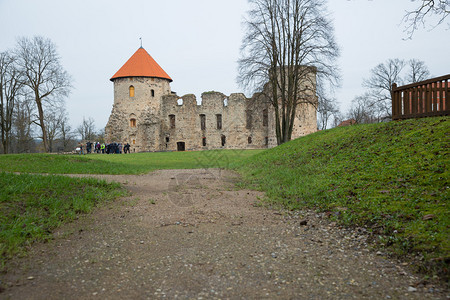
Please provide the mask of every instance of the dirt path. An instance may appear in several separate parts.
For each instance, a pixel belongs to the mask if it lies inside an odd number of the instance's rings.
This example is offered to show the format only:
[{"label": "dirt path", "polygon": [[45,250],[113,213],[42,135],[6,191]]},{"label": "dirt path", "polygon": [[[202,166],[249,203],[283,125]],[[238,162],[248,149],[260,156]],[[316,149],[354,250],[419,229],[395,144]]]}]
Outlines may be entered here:
[{"label": "dirt path", "polygon": [[404,264],[386,259],[382,253],[369,250],[366,243],[366,236],[363,231],[342,229],[316,213],[306,212],[291,215],[252,205],[263,195],[254,191],[234,189],[235,175],[227,171],[211,170],[165,170],[139,176],[94,176],[121,182],[132,192],[131,196],[106,205],[93,214],[66,225],[55,233],[55,239],[46,244],[35,245],[27,257],[11,262],[8,273],[0,275],[1,284],[8,286],[0,295],[0,299],[131,299],[172,298],[205,299],[214,298],[289,299],[444,299],[448,296],[442,288],[435,286],[423,286]]}]

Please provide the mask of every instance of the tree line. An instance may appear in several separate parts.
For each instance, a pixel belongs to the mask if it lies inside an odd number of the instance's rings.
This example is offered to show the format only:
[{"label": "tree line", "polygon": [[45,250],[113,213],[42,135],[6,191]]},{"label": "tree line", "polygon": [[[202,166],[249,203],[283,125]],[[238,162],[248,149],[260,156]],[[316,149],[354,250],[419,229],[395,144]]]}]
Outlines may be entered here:
[{"label": "tree line", "polygon": [[82,139],[102,140],[102,134],[96,132],[93,118],[84,119],[82,124],[74,130],[69,124],[69,118],[65,106],[65,101],[72,89],[72,78],[64,69],[54,43],[49,39],[39,36],[31,38],[22,37],[18,39],[16,46],[11,50],[0,52],[0,103],[1,153],[16,153],[70,151],[74,149],[77,142],[77,136]]},{"label": "tree line", "polygon": [[[414,83],[428,78],[430,73],[424,62],[416,59],[407,60],[399,59],[390,59],[370,70],[370,76],[362,82],[367,92],[354,98],[348,112],[342,113],[334,96],[333,90],[340,84],[340,71],[336,64],[340,49],[335,41],[333,25],[324,0],[248,0],[250,7],[245,23],[245,33],[242,43],[238,82],[246,91],[262,93],[275,112],[275,127],[278,145],[290,140],[295,116],[299,106],[303,103],[314,105],[318,113],[318,129],[325,129],[330,125],[336,125],[346,119],[351,119],[356,123],[369,123],[385,121],[391,119],[391,92],[392,84]],[[439,16],[436,26],[442,24],[449,13],[448,0],[431,1],[427,0],[419,0],[417,9],[406,12],[403,20],[408,38],[412,38],[413,33],[431,17]],[[316,87],[317,100],[313,95],[312,87]],[[315,77],[311,73],[317,74],[317,83]]]},{"label": "tree line", "polygon": [[366,91],[361,95],[355,96],[347,112],[341,112],[335,99],[324,99],[319,95],[318,118],[318,129],[321,130],[325,129],[329,126],[336,126],[345,120],[351,120],[353,124],[374,123],[392,120],[392,100],[391,95],[393,82],[399,85],[414,83],[425,80],[430,78],[430,71],[424,62],[417,59],[413,59],[407,60],[395,58],[379,64],[370,70],[368,78],[363,79],[362,85]]}]

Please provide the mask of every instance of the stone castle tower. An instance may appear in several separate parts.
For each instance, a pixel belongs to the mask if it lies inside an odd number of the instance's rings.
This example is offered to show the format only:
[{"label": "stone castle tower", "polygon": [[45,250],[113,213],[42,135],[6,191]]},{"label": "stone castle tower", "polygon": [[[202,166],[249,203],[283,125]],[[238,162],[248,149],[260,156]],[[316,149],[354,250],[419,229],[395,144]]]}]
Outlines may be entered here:
[{"label": "stone castle tower", "polygon": [[[105,135],[106,142],[130,143],[132,152],[155,151],[173,151],[219,149],[256,149],[274,147],[276,143],[273,108],[262,94],[256,94],[251,98],[247,98],[241,93],[235,93],[227,96],[219,92],[206,92],[202,94],[202,102],[198,105],[195,95],[190,94],[180,97],[171,91],[170,84],[173,80],[141,46],[131,57],[110,79],[114,84],[114,102],[111,114],[105,129]],[[307,104],[302,104],[297,109],[297,115],[294,125],[292,139],[317,131],[315,105]],[[314,91],[311,95],[312,101],[318,101]],[[315,84],[315,73],[312,78]]]}]

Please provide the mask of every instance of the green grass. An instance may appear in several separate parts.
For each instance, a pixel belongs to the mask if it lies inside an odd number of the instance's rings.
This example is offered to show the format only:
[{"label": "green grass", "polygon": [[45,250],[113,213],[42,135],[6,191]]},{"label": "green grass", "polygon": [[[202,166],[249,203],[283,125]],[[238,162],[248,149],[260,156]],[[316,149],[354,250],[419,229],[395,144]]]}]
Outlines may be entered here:
[{"label": "green grass", "polygon": [[19,175],[1,172],[0,179],[0,269],[2,269],[6,261],[13,256],[23,254],[28,246],[37,241],[45,241],[51,238],[51,232],[63,223],[73,220],[77,215],[90,212],[98,204],[126,194],[125,190],[121,188],[119,184],[91,179],[80,179],[51,175],[47,176],[23,174]]},{"label": "green grass", "polygon": [[225,168],[257,153],[262,152],[262,150],[214,150],[210,151],[174,152],[143,153],[125,154],[118,155],[114,154],[109,155],[93,154],[83,156],[77,155],[24,154],[0,155],[0,171],[30,173],[69,174],[141,174],[160,169],[181,169],[204,168]]},{"label": "green grass", "polygon": [[[249,158],[236,169],[244,175],[245,184],[266,192],[267,200],[293,210],[305,207],[330,212],[331,217],[346,225],[368,227],[378,239],[379,245],[388,248],[396,254],[423,257],[420,267],[431,273],[436,272],[447,273],[450,256],[450,247],[449,152],[450,117],[441,117],[376,124],[352,126],[323,131],[292,141]],[[430,220],[422,220],[425,215],[434,215]]]}]

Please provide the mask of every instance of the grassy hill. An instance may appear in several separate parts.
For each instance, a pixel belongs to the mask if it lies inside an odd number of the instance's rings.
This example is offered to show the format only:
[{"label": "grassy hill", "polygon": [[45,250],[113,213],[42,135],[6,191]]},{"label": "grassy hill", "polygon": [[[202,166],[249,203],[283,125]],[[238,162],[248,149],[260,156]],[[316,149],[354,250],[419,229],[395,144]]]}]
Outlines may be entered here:
[{"label": "grassy hill", "polygon": [[298,139],[248,158],[236,169],[244,175],[245,184],[266,192],[267,198],[271,203],[280,204],[290,209],[299,209],[306,207],[328,212],[331,217],[344,224],[352,226],[364,226],[370,229],[380,246],[389,248],[393,253],[400,255],[408,255],[419,261],[418,265],[426,271],[432,273],[448,274],[448,265],[450,257],[450,226],[449,175],[450,117],[440,117],[376,124],[351,126],[323,131]]}]

